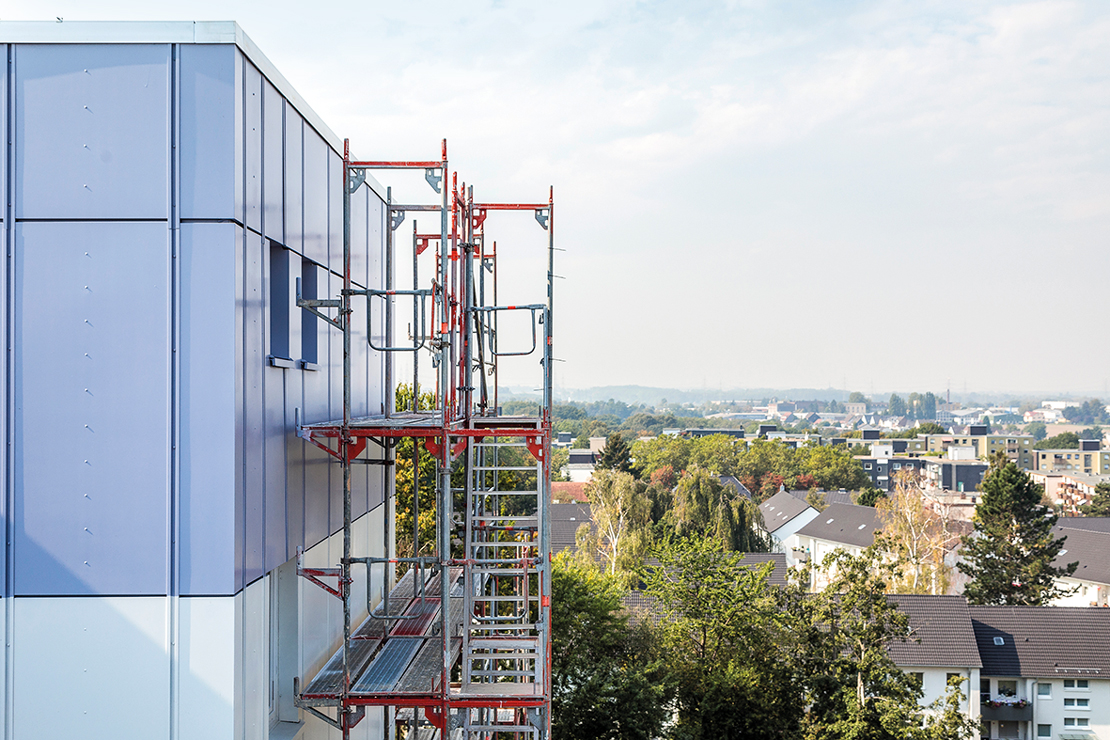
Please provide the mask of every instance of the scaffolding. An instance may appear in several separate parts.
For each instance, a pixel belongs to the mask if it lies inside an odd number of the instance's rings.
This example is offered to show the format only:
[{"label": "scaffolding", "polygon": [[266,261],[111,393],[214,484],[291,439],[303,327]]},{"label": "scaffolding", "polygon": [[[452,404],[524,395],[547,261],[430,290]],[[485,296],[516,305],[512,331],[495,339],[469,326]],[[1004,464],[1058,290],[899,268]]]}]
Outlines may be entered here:
[{"label": "scaffolding", "polygon": [[[300,425],[298,435],[326,451],[343,470],[343,555],[336,567],[307,568],[298,557],[298,573],[343,602],[342,645],[313,679],[294,683],[295,704],[348,736],[371,706],[385,707],[384,722],[389,738],[405,726],[408,738],[548,738],[550,733],[550,459],[552,390],[553,188],[541,203],[481,203],[449,170],[445,140],[439,161],[353,161],[344,142],[343,287],[338,298],[304,298],[297,287],[297,305],[321,318],[343,334],[343,416],[340,420]],[[386,197],[385,282],[383,289],[354,288],[351,277],[351,197],[372,170],[418,170],[441,198],[434,204],[394,204],[390,187]],[[486,239],[486,218],[494,211],[530,211],[547,236],[547,301],[519,306],[497,303],[497,246]],[[352,552],[352,469],[361,463],[386,465],[385,557]],[[383,414],[353,419],[351,353],[353,305],[364,304],[370,348],[385,354]],[[535,416],[501,416],[497,384],[501,358],[537,355],[542,374],[542,401]],[[402,438],[413,438],[413,544],[411,557],[396,557],[392,531],[396,446]],[[412,239],[412,288],[393,286],[395,233],[409,213],[439,215],[439,233],[420,233],[414,220]],[[423,555],[419,527],[419,445],[435,458],[436,537]],[[412,356],[412,407],[394,409],[394,358],[401,352]],[[531,346],[505,347],[498,334],[499,322],[512,313],[531,323]],[[355,566],[365,571],[368,616],[359,625],[352,625],[351,583]],[[434,407],[421,409],[420,356],[429,356],[435,377]],[[412,303],[409,337],[394,338],[394,316],[398,302]],[[420,255],[435,246],[435,274],[425,285],[419,274]],[[525,491],[510,480],[535,480]],[[398,565],[408,570],[391,588]],[[375,338],[375,319],[385,324]],[[380,449],[379,460],[365,453]]]}]

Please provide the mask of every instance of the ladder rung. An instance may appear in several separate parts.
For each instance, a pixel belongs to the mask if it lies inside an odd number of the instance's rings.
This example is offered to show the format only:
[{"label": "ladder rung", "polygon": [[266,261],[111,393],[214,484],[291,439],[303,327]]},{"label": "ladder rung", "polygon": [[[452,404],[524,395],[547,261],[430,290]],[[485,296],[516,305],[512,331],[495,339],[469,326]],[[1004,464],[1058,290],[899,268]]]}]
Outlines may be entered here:
[{"label": "ladder rung", "polygon": [[502,650],[533,649],[538,648],[538,638],[529,638],[513,637],[509,638],[487,637],[482,638],[471,638],[467,646],[468,650]]}]

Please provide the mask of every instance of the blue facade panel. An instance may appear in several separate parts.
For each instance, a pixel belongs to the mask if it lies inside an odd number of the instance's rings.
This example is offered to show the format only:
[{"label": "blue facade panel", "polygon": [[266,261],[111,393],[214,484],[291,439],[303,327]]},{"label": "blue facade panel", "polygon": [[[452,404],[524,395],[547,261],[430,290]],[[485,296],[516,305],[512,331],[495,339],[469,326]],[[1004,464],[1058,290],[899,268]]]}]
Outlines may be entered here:
[{"label": "blue facade panel", "polygon": [[15,46],[16,218],[46,219],[166,219],[168,211],[171,46],[165,45],[32,44]]},{"label": "blue facade panel", "polygon": [[328,198],[329,194],[328,179],[328,162],[330,151],[322,138],[309,126],[305,124],[303,131],[303,255],[321,265],[328,266]]},{"label": "blue facade panel", "polygon": [[15,554],[15,595],[112,594],[143,595],[167,593],[168,497],[170,474],[170,264],[166,224],[102,223],[21,223],[15,232],[13,413]]},{"label": "blue facade panel", "polygon": [[263,302],[263,254],[268,248],[264,238],[248,230],[244,234],[243,254],[245,282],[241,288],[243,299],[243,368],[244,372],[242,404],[244,441],[243,452],[245,510],[244,545],[244,585],[264,575],[265,529],[265,435],[264,430],[266,403],[263,387],[263,373],[267,362],[265,348]]},{"label": "blue facade panel", "polygon": [[179,252],[180,280],[179,400],[180,406],[180,501],[179,505],[180,591],[183,595],[228,595],[236,593],[235,572],[235,358],[236,339],[235,310],[235,260],[242,229],[231,223],[183,224]]},{"label": "blue facade panel", "polygon": [[303,120],[293,107],[286,103],[285,108],[284,195],[284,244],[291,249],[303,255]]},{"label": "blue facade panel", "polygon": [[180,160],[180,216],[184,219],[235,219],[236,145],[235,113],[238,90],[235,77],[235,58],[238,54],[236,47],[224,45],[182,45],[179,52],[180,108],[179,156]]}]

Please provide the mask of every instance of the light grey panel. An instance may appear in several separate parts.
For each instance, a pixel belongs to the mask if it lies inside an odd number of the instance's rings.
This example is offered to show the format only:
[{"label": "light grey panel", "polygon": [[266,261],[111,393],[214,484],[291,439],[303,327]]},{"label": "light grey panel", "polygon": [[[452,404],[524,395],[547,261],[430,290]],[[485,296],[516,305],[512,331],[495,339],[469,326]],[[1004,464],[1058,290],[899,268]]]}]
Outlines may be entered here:
[{"label": "light grey panel", "polygon": [[[367,267],[369,288],[383,289],[386,208],[383,201],[371,192],[369,196],[369,218]],[[380,353],[372,352],[368,365],[370,375],[368,386],[370,413],[383,413],[384,385],[383,371],[384,367],[384,359]],[[429,275],[422,274],[422,288],[428,284]],[[402,248],[399,253],[412,253]],[[427,260],[423,269],[427,270]],[[427,378],[423,382],[429,382]]]},{"label": "light grey panel", "polygon": [[181,228],[180,271],[180,433],[179,456],[181,473],[180,516],[180,592],[184,595],[227,595],[235,593],[235,397],[236,299],[235,270],[236,243],[242,230],[234,224],[185,224]]},{"label": "light grey panel", "polygon": [[[244,571],[246,539],[246,469],[245,465],[246,415],[244,403],[245,393],[245,344],[244,317],[248,315],[245,287],[246,281],[246,230],[240,226],[236,230],[235,253],[235,371],[234,375],[235,391],[235,534],[235,575],[236,591],[242,590],[246,584]],[[241,166],[236,170],[241,173]]]},{"label": "light grey panel", "polygon": [[169,264],[166,224],[104,223],[23,223],[17,228],[15,266],[15,451],[15,585],[16,595],[166,594],[169,433]]},{"label": "light grey panel", "polygon": [[[352,319],[352,415],[357,416],[366,415],[366,313],[367,307],[366,298],[361,296],[351,299],[354,312]],[[352,248],[351,271],[352,279],[359,287],[365,287],[366,280],[367,206],[366,194],[369,188],[362,187],[351,196],[351,238]]]},{"label": "light grey panel", "polygon": [[303,255],[303,120],[293,107],[285,102],[285,165],[284,244],[291,249]]},{"label": "light grey panel", "polygon": [[[286,471],[286,538],[287,546],[286,559],[293,557],[297,546],[305,546],[305,470],[304,461],[306,442],[292,433],[287,433],[285,437],[287,466]],[[285,407],[287,429],[294,429],[300,415],[303,398],[303,370],[286,374],[284,387],[286,396]]]},{"label": "light grey panel", "polygon": [[284,139],[283,122],[285,101],[268,81],[263,79],[263,230],[266,236],[284,245],[284,184]]},{"label": "light grey panel", "polygon": [[244,376],[243,385],[245,497],[244,583],[249,583],[263,575],[265,547],[264,473],[265,417],[263,385],[263,375],[266,359],[263,327],[266,323],[264,314],[263,261],[268,246],[260,235],[245,231],[245,271],[243,317],[243,362]]},{"label": "light grey panel", "polygon": [[[286,472],[287,468],[285,430],[285,375],[299,374],[301,370],[273,367],[263,364],[264,460],[264,570],[268,572],[285,561],[287,528],[286,521]],[[274,253],[269,240],[265,240],[262,255],[266,265],[262,290],[263,316],[272,316],[270,302],[275,293],[288,297],[292,292],[288,271],[274,270],[270,259]],[[274,325],[266,320],[267,331],[274,331]],[[266,346],[274,347],[273,338],[267,338]],[[281,249],[278,254],[290,256],[285,250]]]},{"label": "light grey panel", "polygon": [[16,47],[16,216],[25,218],[165,219],[167,215],[170,47],[166,45],[41,44]]},{"label": "light grey panel", "polygon": [[[338,297],[344,285],[340,276],[343,272],[343,238],[342,161],[330,148],[326,149],[328,170],[327,180],[328,212],[328,230],[327,237],[329,274],[328,272],[329,295]],[[332,418],[341,418],[343,411],[343,375],[342,334],[330,330],[329,335],[327,368],[330,376],[329,401]],[[330,532],[334,533],[343,526],[343,499],[342,476],[332,474],[330,484]]]},{"label": "light grey panel", "polygon": [[235,112],[237,92],[235,73],[237,52],[232,45],[205,45],[183,44],[180,48],[180,130],[179,134],[180,176],[180,213],[182,219],[236,219],[236,144]]},{"label": "light grey panel", "polygon": [[244,87],[243,91],[244,111],[244,143],[245,224],[251,229],[261,233],[262,193],[262,75],[250,62],[243,62],[243,75]]},{"label": "light grey panel", "polygon": [[319,264],[328,266],[328,162],[330,149],[314,130],[306,125],[304,129],[304,244],[303,248],[305,256]]}]

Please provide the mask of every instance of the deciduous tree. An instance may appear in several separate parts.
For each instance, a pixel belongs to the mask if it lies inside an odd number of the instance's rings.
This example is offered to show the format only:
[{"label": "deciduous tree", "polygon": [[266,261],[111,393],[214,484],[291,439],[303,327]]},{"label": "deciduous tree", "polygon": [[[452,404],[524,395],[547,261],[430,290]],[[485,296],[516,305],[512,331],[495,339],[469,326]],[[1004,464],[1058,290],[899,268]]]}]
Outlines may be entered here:
[{"label": "deciduous tree", "polygon": [[[640,490],[631,474],[612,470],[597,470],[585,490],[591,505],[591,514],[596,530],[584,544],[595,552],[605,561],[607,573],[611,576],[620,575],[627,578],[640,563],[649,544],[650,534],[649,528],[652,504],[645,492]],[[587,526],[584,535],[591,535]]]},{"label": "deciduous tree", "polygon": [[932,505],[927,500],[915,470],[902,470],[895,474],[895,487],[888,495],[876,501],[875,505],[882,532],[876,539],[877,548],[888,554],[896,565],[891,580],[892,593],[927,594],[946,594],[952,569],[945,561],[945,557],[955,544],[951,520],[946,509],[939,504]]}]

